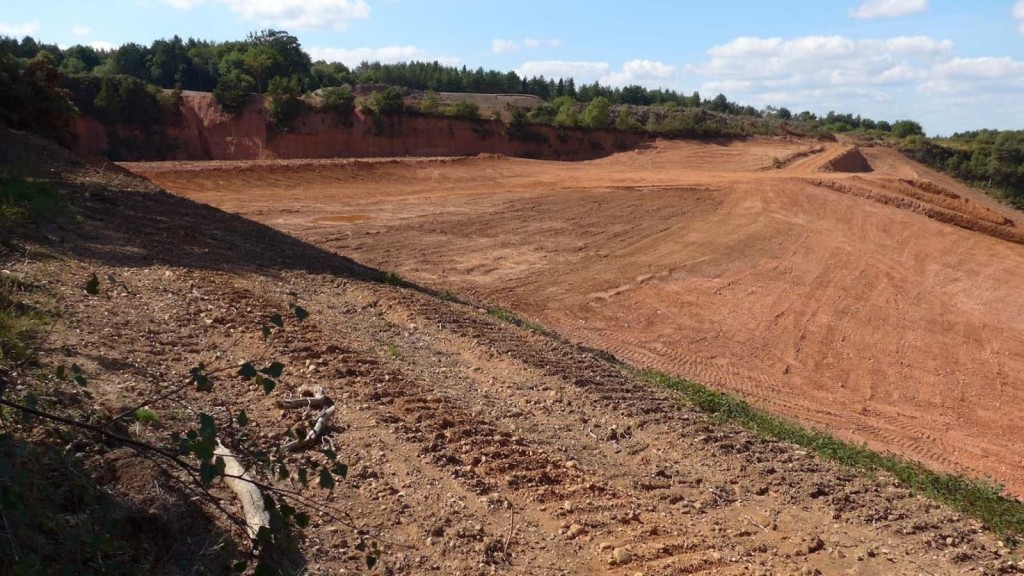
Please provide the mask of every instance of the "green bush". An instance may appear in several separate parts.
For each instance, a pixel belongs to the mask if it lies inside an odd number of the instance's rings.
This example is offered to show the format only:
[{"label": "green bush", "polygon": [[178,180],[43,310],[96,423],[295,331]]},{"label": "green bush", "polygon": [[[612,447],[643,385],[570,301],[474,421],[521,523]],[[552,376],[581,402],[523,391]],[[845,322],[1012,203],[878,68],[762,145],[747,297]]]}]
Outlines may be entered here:
[{"label": "green bush", "polygon": [[268,102],[267,106],[271,121],[276,129],[285,132],[302,112],[304,107],[303,102],[300,98],[300,91],[298,79],[294,77],[290,78],[276,77],[270,81],[267,91]]},{"label": "green bush", "polygon": [[479,107],[476,103],[467,101],[461,101],[454,104],[451,108],[449,113],[452,117],[466,120],[475,121],[480,119],[480,111]]},{"label": "green bush", "polygon": [[370,105],[377,114],[384,115],[392,115],[401,114],[404,110],[404,95],[402,89],[397,87],[390,87],[381,92],[374,92],[370,98]]},{"label": "green bush", "polygon": [[219,106],[226,112],[233,115],[238,115],[244,110],[254,86],[254,80],[238,70],[234,70],[221,77],[213,91],[213,95]]}]

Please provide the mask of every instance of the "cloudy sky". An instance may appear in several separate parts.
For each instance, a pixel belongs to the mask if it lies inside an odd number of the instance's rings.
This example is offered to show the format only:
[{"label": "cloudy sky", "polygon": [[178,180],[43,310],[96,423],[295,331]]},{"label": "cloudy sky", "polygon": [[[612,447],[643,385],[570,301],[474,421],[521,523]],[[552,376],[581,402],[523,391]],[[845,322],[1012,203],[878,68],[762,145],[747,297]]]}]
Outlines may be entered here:
[{"label": "cloudy sky", "polygon": [[460,0],[46,0],[23,2],[2,0],[0,35],[29,35],[58,45],[87,44],[105,47],[177,35],[215,40],[242,39],[249,30],[269,27],[294,32],[312,56],[354,65],[363,60],[435,59],[450,64],[518,71],[525,75],[574,76],[578,82],[599,81],[615,85],[637,84],[699,92],[706,98],[723,91],[731,100],[759,107],[773,105],[824,113],[832,109],[887,120],[914,118],[932,135],[977,128],[1024,129],[1024,0],[871,0],[793,1],[733,0],[705,1],[649,0],[629,2],[606,0],[521,1],[512,3]]}]

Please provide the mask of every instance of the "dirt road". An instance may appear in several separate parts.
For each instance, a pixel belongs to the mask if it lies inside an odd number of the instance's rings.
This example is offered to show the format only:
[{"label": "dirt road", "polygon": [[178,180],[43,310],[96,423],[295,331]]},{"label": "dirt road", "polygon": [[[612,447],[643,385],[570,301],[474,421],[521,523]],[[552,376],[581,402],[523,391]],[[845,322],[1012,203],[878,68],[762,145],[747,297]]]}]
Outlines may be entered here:
[{"label": "dirt road", "polygon": [[1024,434],[1024,237],[1017,227],[1018,214],[887,149],[787,140],[754,140],[733,144],[662,142],[652,148],[582,163],[543,162],[503,158],[130,165],[131,169],[178,194],[260,221],[309,242],[420,283],[508,307],[576,341],[608,351],[636,365],[662,370],[745,396],[757,404],[845,438],[922,461],[934,467],[994,478],[1024,496],[1024,461],[1018,441]]}]

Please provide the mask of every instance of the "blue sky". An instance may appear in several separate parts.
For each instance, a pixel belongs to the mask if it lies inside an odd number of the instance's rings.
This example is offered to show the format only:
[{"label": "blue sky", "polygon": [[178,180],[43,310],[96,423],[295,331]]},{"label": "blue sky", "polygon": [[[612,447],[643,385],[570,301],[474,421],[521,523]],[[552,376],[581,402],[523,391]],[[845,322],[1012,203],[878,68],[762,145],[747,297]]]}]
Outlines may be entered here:
[{"label": "blue sky", "polygon": [[466,66],[516,70],[527,75],[574,76],[578,81],[659,86],[711,96],[723,91],[730,99],[759,107],[773,105],[824,113],[831,109],[887,120],[914,118],[932,134],[979,128],[1024,129],[1024,0],[882,0],[788,1],[721,0],[717,2],[574,0],[504,3],[461,0],[92,0],[1,0],[0,35],[28,35],[65,46],[81,43],[104,47],[177,35],[215,40],[242,39],[249,30],[269,27],[293,32],[313,56],[354,65],[363,59],[387,61],[425,59]]}]

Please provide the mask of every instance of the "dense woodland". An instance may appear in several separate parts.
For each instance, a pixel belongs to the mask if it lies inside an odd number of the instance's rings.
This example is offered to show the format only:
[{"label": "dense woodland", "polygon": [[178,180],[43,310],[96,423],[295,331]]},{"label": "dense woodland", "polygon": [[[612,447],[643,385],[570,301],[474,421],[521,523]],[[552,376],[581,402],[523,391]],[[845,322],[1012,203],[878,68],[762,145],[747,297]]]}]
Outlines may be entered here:
[{"label": "dense woodland", "polygon": [[[942,139],[925,139],[921,125],[911,120],[884,121],[831,111],[823,116],[768,106],[764,110],[730,101],[723,93],[710,98],[660,88],[652,89],[637,85],[613,87],[597,83],[577,85],[573,78],[520,77],[516,72],[448,66],[435,62],[378,63],[364,62],[352,69],[338,62],[313,61],[296,37],[284,31],[266,30],[251,33],[244,40],[220,42],[175,37],[155,41],[148,46],[130,43],[109,51],[78,45],[64,49],[29,38],[0,37],[0,121],[13,126],[32,128],[66,140],[70,123],[76,113],[154,133],[178,115],[182,90],[212,92],[224,111],[238,113],[254,93],[266,96],[272,122],[282,131],[311,102],[345,116],[360,108],[364,113],[382,115],[404,113],[444,114],[468,120],[479,120],[479,110],[468,102],[449,107],[439,106],[436,92],[536,95],[546,103],[530,111],[510,109],[502,119],[510,125],[510,134],[528,137],[530,124],[543,123],[562,127],[640,131],[662,136],[689,137],[722,137],[791,133],[823,137],[839,132],[899,141],[904,152],[918,160],[994,192],[1024,207],[1024,131],[1008,132],[981,130]],[[402,97],[411,90],[428,93],[418,106],[407,107]],[[375,90],[360,103],[354,94],[367,85]]]}]

